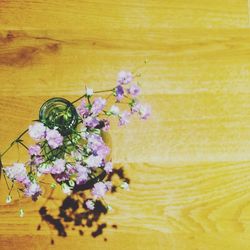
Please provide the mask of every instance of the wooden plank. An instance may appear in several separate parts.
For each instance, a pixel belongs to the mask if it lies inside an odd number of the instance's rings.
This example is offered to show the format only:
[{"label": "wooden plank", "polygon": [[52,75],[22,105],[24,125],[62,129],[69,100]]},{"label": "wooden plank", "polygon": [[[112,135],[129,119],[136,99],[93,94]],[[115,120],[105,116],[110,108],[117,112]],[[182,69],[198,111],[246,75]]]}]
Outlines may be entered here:
[{"label": "wooden plank", "polygon": [[[108,227],[103,234],[95,240],[90,236],[92,228],[83,228],[69,223],[70,227],[66,230],[69,238],[64,239],[56,237],[56,232],[49,228],[43,223],[40,231],[35,230],[40,221],[37,210],[45,203],[44,198],[40,198],[35,204],[26,199],[6,206],[1,198],[0,212],[1,220],[0,226],[1,249],[14,249],[7,244],[13,242],[15,247],[18,241],[24,249],[42,249],[49,247],[51,234],[55,241],[56,249],[65,244],[71,249],[77,248],[80,243],[100,249],[115,249],[119,243],[122,249],[140,249],[144,246],[149,249],[165,249],[168,245],[169,249],[181,249],[186,244],[190,244],[188,249],[197,249],[193,246],[204,247],[205,242],[216,249],[226,249],[227,244],[231,244],[230,249],[235,249],[237,234],[239,244],[246,248],[249,241],[247,234],[250,228],[249,219],[249,163],[227,162],[229,163],[214,163],[186,165],[169,165],[131,164],[125,166],[131,180],[131,188],[129,192],[121,191],[107,197],[107,201],[113,205],[113,210],[108,216],[102,216],[100,221],[108,223]],[[58,189],[51,201],[46,204],[53,215],[57,215],[59,206],[63,197]],[[19,218],[17,212],[20,207],[24,208],[25,218]],[[85,233],[84,237],[78,236],[81,228]],[[31,239],[30,245],[23,245],[26,239]],[[1,185],[1,195],[7,191]],[[112,224],[118,225],[118,230],[113,229]],[[71,244],[78,235],[77,243]],[[232,239],[226,239],[228,234],[232,235]],[[108,242],[104,243],[104,237],[108,237]],[[46,184],[43,189],[48,192]],[[221,239],[217,235],[223,235]],[[15,240],[9,239],[14,236]]]},{"label": "wooden plank", "polygon": [[152,27],[156,26],[161,28],[200,27],[212,28],[217,27],[229,28],[230,27],[246,27],[249,25],[248,20],[247,0],[227,0],[215,1],[205,0],[201,1],[197,0],[188,1],[182,0],[174,0],[168,1],[156,0],[158,1],[147,0],[142,2],[133,0],[123,2],[105,1],[100,0],[92,1],[84,1],[80,0],[74,1],[64,1],[63,4],[60,0],[50,1],[26,1],[2,1],[0,7],[1,28],[16,29],[60,29],[65,28],[74,29],[78,29],[82,27],[91,29],[96,28],[105,31],[111,27],[122,28],[127,27],[131,28]]},{"label": "wooden plank", "polygon": [[[249,49],[250,36],[246,29],[212,30],[204,30],[200,29],[194,30],[184,29],[170,30],[152,29],[151,33],[147,33],[147,29],[131,31],[126,28],[120,38],[119,33],[102,35],[96,30],[89,34],[84,31],[52,31],[47,33],[42,31],[15,31],[3,32],[0,41],[0,58],[1,72],[0,77],[1,87],[0,96],[26,96],[41,95],[45,96],[64,95],[79,95],[86,84],[97,89],[104,89],[109,88],[115,84],[117,71],[124,69],[141,72],[142,76],[139,80],[143,89],[143,94],[155,94],[213,92],[229,92],[233,93],[240,92],[249,92],[248,82],[250,78]],[[138,35],[143,41],[138,41]],[[114,36],[111,40],[108,35]],[[148,63],[144,65],[146,58]]]}]

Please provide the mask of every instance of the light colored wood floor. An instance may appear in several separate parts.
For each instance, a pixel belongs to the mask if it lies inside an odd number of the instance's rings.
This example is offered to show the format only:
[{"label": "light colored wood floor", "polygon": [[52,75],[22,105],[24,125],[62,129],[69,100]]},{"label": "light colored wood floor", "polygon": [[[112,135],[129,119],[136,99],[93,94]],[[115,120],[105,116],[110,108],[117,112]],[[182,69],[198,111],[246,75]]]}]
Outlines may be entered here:
[{"label": "light colored wood floor", "polygon": [[[187,0],[105,1],[101,0],[87,1],[48,1],[5,1],[0,1],[0,112],[0,151],[36,117],[38,110],[43,101],[52,96],[62,96],[71,100],[82,94],[85,83],[96,89],[105,89],[112,86],[120,69],[136,70],[147,59],[148,64],[139,70],[142,74],[143,99],[152,105],[153,113],[151,120],[144,123],[133,121],[127,129],[115,129],[111,132],[113,147],[113,160],[117,165],[123,165],[131,181],[131,192],[120,192],[107,198],[115,210],[103,218],[106,223],[119,225],[117,230],[108,227],[99,238],[93,239],[87,230],[83,237],[76,231],[69,230],[69,236],[64,239],[54,236],[55,246],[50,245],[51,232],[44,224],[39,232],[36,228],[40,221],[38,210],[44,202],[44,197],[35,204],[26,199],[5,206],[6,189],[2,179],[0,189],[0,249],[120,249],[207,250],[250,249],[250,75],[250,57],[249,6],[247,0]],[[63,197],[57,194],[55,203],[49,203],[51,211],[56,212]],[[15,150],[5,158],[4,163],[9,164],[18,157]],[[25,209],[25,218],[19,218],[17,211],[20,206]],[[109,240],[104,243],[104,236]]]}]

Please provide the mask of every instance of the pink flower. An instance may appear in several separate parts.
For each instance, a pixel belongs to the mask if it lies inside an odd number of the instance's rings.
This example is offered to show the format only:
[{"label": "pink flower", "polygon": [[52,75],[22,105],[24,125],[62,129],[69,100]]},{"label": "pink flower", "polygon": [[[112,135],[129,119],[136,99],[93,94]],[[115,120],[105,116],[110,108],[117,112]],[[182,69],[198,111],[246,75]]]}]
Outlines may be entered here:
[{"label": "pink flower", "polygon": [[107,162],[105,165],[104,169],[106,172],[107,173],[111,173],[113,170],[112,162]]},{"label": "pink flower", "polygon": [[85,167],[78,163],[76,165],[77,176],[76,181],[77,184],[81,184],[85,183],[88,179],[88,176],[89,170]]},{"label": "pink flower", "polygon": [[62,174],[60,173],[64,172],[65,168],[65,164],[66,164],[65,160],[61,159],[57,159],[54,163],[53,168],[52,166],[51,173],[54,174]]},{"label": "pink flower", "polygon": [[36,183],[31,183],[31,184],[26,186],[24,192],[25,195],[29,197],[33,197],[31,198],[36,199],[42,192],[40,186]]},{"label": "pink flower", "polygon": [[9,179],[15,180],[20,183],[26,184],[30,182],[28,176],[27,177],[27,172],[24,164],[22,163],[14,163],[12,167],[8,167],[4,168],[6,174]]},{"label": "pink flower", "polygon": [[110,148],[106,145],[104,144],[99,148],[98,149],[96,152],[97,155],[102,157],[104,159],[108,154],[109,156],[110,150]]},{"label": "pink flower", "polygon": [[94,210],[95,206],[95,204],[93,200],[87,200],[85,204],[88,209],[90,210]]},{"label": "pink flower", "polygon": [[131,108],[131,112],[132,114],[138,112],[139,112],[141,104],[142,103],[140,103],[137,101],[136,101]]},{"label": "pink flower", "polygon": [[128,89],[127,90],[128,94],[129,94],[133,97],[135,97],[139,95],[140,93],[140,89],[136,84],[132,84],[130,88]]},{"label": "pink flower", "polygon": [[44,126],[45,125],[39,122],[35,122],[34,124],[29,126],[29,128],[28,132],[31,138],[33,138],[35,140],[40,140],[45,138],[46,127]]},{"label": "pink flower", "polygon": [[148,104],[144,105],[138,102],[135,102],[131,108],[131,113],[136,113],[137,111],[141,119],[146,120],[151,114],[151,108]]},{"label": "pink flower", "polygon": [[104,122],[104,127],[101,129],[106,132],[110,129],[110,122],[106,119],[101,120]]},{"label": "pink flower", "polygon": [[148,105],[140,105],[139,110],[139,114],[141,119],[146,120],[151,114],[151,107]]},{"label": "pink flower", "polygon": [[80,116],[84,117],[88,116],[89,112],[89,109],[87,107],[85,99],[84,101],[83,99],[81,103],[77,108],[77,110]]},{"label": "pink flower", "polygon": [[91,111],[94,116],[99,114],[103,109],[106,104],[106,99],[104,99],[100,97],[99,97],[95,99],[92,106]]},{"label": "pink flower", "polygon": [[96,117],[88,116],[84,121],[85,126],[91,128],[95,128],[99,123],[99,121]]},{"label": "pink flower", "polygon": [[117,82],[119,84],[127,84],[131,82],[133,78],[132,73],[130,72],[125,71],[121,71],[118,73],[118,77]]},{"label": "pink flower", "polygon": [[104,142],[101,136],[96,134],[92,134],[88,136],[88,146],[92,151],[94,155],[97,155],[103,157],[101,158],[105,158],[108,155],[110,151],[106,144]]},{"label": "pink flower", "polygon": [[89,168],[96,168],[100,166],[101,166],[103,158],[101,156],[97,156],[91,155],[87,158],[86,162]]},{"label": "pink flower", "polygon": [[92,194],[97,198],[99,198],[104,197],[105,193],[109,190],[107,190],[107,187],[103,182],[99,182],[95,184],[92,190]]},{"label": "pink flower", "polygon": [[119,120],[119,126],[127,125],[129,123],[129,119],[131,115],[131,113],[127,111],[125,111],[120,115]]},{"label": "pink flower", "polygon": [[28,151],[31,156],[33,155],[38,156],[36,155],[40,155],[41,147],[38,145],[32,145],[34,146],[30,146]]},{"label": "pink flower", "polygon": [[55,129],[48,129],[46,133],[46,139],[48,142],[49,146],[53,149],[57,148],[63,144],[63,138],[61,134]]},{"label": "pink flower", "polygon": [[71,175],[76,173],[77,171],[76,166],[72,165],[68,163],[66,166],[67,170],[66,169],[67,173],[67,174]]},{"label": "pink flower", "polygon": [[42,164],[40,163],[44,162],[44,158],[42,156],[38,155],[39,156],[35,156],[34,159],[34,164],[37,165]]}]

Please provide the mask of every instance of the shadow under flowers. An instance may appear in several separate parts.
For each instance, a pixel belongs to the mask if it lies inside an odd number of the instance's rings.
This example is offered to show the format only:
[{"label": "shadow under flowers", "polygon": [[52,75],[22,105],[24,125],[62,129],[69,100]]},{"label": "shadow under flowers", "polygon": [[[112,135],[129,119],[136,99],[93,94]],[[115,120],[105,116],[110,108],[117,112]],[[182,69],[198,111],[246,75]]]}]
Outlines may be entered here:
[{"label": "shadow under flowers", "polygon": [[[95,208],[92,210],[87,209],[86,204],[87,198],[86,193],[90,187],[88,189],[83,191],[79,191],[79,189],[75,189],[75,190],[71,195],[66,197],[62,202],[58,209],[58,215],[52,215],[47,207],[43,206],[39,209],[39,213],[41,217],[42,222],[46,222],[51,229],[51,226],[53,230],[57,231],[58,236],[65,237],[67,236],[67,230],[78,230],[80,236],[83,236],[86,230],[91,230],[91,236],[95,238],[103,233],[104,229],[108,227],[108,223],[101,221],[101,217],[107,214],[108,208],[104,201],[96,200],[95,204]],[[106,177],[106,181],[112,181],[114,184],[114,179],[119,183],[123,182],[130,183],[130,179],[126,177],[124,173],[124,169],[121,167],[115,170]],[[111,191],[111,193],[115,193],[120,185],[113,184]],[[118,226],[114,224],[110,226],[116,230]],[[41,224],[39,224],[36,230],[41,230]],[[54,240],[52,239],[50,244],[54,244]],[[51,201],[54,198],[48,197]],[[107,238],[104,238],[104,241],[107,241]]]}]

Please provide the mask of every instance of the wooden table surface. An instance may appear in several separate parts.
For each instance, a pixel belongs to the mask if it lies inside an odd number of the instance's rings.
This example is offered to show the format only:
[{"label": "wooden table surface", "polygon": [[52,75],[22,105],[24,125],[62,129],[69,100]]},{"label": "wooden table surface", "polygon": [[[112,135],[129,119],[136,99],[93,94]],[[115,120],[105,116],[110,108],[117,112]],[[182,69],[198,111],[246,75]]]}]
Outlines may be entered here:
[{"label": "wooden table surface", "polygon": [[[40,199],[35,203],[26,198],[19,201],[14,196],[14,202],[9,205],[4,204],[7,193],[3,178],[0,187],[0,249],[86,249],[177,250],[241,250],[250,249],[250,55],[249,8],[247,0],[136,0],[118,1],[104,0],[38,1],[18,0],[14,1],[0,0],[0,15],[0,150],[4,149],[37,115],[40,105],[47,99],[54,96],[60,96],[73,100],[83,93],[85,84],[95,89],[106,89],[114,85],[117,72],[122,69],[137,70],[143,74],[140,80],[143,91],[142,99],[151,104],[153,112],[151,119],[147,122],[134,121],[125,129],[114,128],[111,133],[113,149],[112,156],[116,167],[123,166],[126,174],[131,179],[131,190],[127,192],[121,191],[107,197],[114,210],[100,219],[108,224],[103,234],[95,238],[91,237],[91,228],[83,228],[83,237],[77,227],[69,227],[67,238],[58,237],[56,231],[45,223],[37,230],[40,221],[39,208],[44,204],[46,197]],[[54,200],[50,200],[47,205],[52,213],[56,214],[64,196],[56,192]],[[18,158],[25,158],[24,151],[14,150],[3,159],[6,166]],[[24,218],[18,217],[18,210],[21,206],[25,212]],[[54,245],[50,244],[53,237]]]}]

